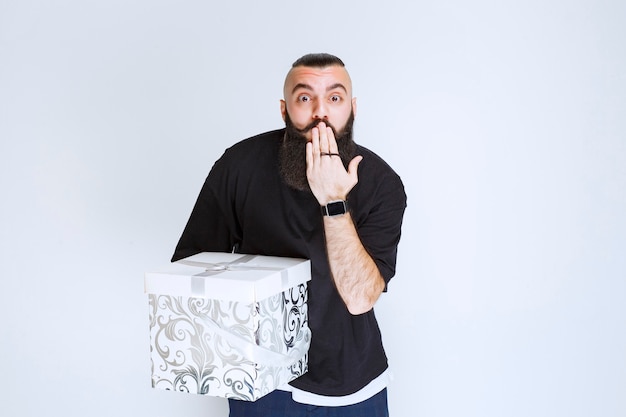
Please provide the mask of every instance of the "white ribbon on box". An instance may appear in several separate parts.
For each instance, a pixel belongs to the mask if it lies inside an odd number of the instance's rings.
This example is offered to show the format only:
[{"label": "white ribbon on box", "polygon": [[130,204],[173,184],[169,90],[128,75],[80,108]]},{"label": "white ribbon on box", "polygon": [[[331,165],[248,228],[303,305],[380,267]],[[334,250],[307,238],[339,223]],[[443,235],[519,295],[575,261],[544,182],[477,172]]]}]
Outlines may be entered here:
[{"label": "white ribbon on box", "polygon": [[[255,344],[223,328],[216,322],[208,317],[204,316],[203,320],[216,334],[221,336],[232,347],[236,349],[245,356],[249,358],[254,358],[259,365],[282,367],[289,367],[301,360],[303,356],[307,353],[310,345],[311,335],[311,330],[307,327],[302,330],[305,345],[293,349],[287,354],[279,353]],[[230,262],[211,263],[192,261],[188,261],[182,260],[181,263],[191,266],[197,266],[205,268],[205,272],[200,273],[191,277],[191,288],[192,294],[197,295],[204,294],[205,290],[204,286],[206,282],[201,278],[220,274],[226,271],[249,270],[255,269],[280,271],[281,267],[267,267],[251,264],[243,265],[254,259],[257,255],[244,255]],[[281,273],[281,280],[284,286],[287,282],[288,272],[284,269]]]},{"label": "white ribbon on box", "polygon": [[205,282],[204,277],[215,276],[227,271],[265,270],[272,271],[281,271],[281,286],[286,287],[288,283],[288,271],[280,267],[263,266],[252,264],[243,265],[257,257],[254,255],[244,255],[230,262],[225,262],[213,263],[184,260],[179,261],[180,263],[191,266],[195,266],[205,268],[204,272],[196,274],[191,277],[191,291],[194,296],[202,296],[205,292]]},{"label": "white ribbon on box", "polygon": [[243,264],[248,262],[257,257],[257,255],[242,255],[241,257],[229,262],[224,262],[212,263],[195,261],[185,260],[184,259],[177,262],[191,266],[197,266],[205,268],[208,273],[212,272],[219,273],[225,271],[248,270],[252,269],[267,270],[280,270],[280,267],[266,267],[252,264],[244,265]]},{"label": "white ribbon on box", "polygon": [[257,364],[266,366],[285,367],[290,367],[301,359],[308,351],[311,338],[311,333],[308,327],[302,329],[303,337],[305,344],[292,350],[286,354],[279,353],[257,345],[223,328],[216,322],[209,317],[203,316],[204,323],[208,325],[214,333],[222,337],[231,346],[248,358],[253,358]]},{"label": "white ribbon on box", "polygon": [[259,269],[269,271],[279,271],[283,268],[272,266],[263,266],[256,264],[246,264],[258,256],[256,255],[244,255],[230,262],[218,262],[214,263],[210,262],[204,262],[180,260],[180,263],[191,266],[198,266],[206,269],[206,276],[219,274],[225,271],[245,271],[253,269]]}]

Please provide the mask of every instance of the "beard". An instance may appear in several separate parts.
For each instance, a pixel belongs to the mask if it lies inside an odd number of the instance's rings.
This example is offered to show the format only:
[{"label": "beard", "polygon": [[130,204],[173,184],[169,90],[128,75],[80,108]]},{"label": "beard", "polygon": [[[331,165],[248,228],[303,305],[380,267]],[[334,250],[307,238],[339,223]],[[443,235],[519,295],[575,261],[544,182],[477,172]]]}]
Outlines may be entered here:
[{"label": "beard", "polygon": [[310,191],[310,187],[306,175],[306,145],[308,141],[305,134],[318,125],[322,121],[332,129],[336,140],[340,157],[345,168],[347,169],[349,162],[354,158],[356,151],[356,145],[353,139],[354,114],[352,110],[344,128],[339,132],[326,120],[318,119],[302,129],[295,128],[287,112],[285,116],[286,129],[283,141],[279,150],[279,167],[281,176],[284,182],[291,187],[301,191]]}]

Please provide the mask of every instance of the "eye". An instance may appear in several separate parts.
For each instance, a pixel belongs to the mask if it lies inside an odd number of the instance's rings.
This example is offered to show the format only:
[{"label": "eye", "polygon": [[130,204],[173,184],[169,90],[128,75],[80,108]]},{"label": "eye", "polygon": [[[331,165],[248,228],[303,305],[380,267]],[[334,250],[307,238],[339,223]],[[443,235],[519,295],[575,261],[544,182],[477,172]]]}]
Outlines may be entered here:
[{"label": "eye", "polygon": [[330,97],[330,101],[333,102],[340,102],[341,100],[341,96],[337,95],[334,95]]},{"label": "eye", "polygon": [[300,95],[302,96],[298,96],[297,100],[300,102],[305,103],[309,102],[310,101],[310,97],[306,95]]}]

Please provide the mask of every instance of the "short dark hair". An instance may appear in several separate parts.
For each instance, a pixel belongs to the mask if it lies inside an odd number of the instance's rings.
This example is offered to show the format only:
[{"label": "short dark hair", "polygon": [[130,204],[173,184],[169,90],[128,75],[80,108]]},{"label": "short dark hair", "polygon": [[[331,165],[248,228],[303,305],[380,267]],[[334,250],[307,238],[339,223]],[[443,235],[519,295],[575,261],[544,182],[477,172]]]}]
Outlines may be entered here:
[{"label": "short dark hair", "polygon": [[345,65],[341,59],[333,55],[326,53],[311,53],[303,56],[297,60],[292,64],[292,68],[304,66],[307,67],[320,68],[324,68],[330,66],[337,65],[345,68]]}]

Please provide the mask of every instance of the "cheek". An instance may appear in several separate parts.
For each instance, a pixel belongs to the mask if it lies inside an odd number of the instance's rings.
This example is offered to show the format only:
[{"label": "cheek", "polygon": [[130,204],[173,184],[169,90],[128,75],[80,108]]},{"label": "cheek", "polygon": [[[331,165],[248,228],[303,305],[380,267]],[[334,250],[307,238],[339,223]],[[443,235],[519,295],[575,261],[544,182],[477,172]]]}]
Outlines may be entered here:
[{"label": "cheek", "polygon": [[301,129],[305,127],[309,124],[310,120],[310,115],[305,112],[301,110],[295,109],[289,109],[289,116],[291,120],[295,127]]},{"label": "cheek", "polygon": [[342,130],[345,126],[347,122],[350,117],[351,112],[351,108],[344,109],[342,108],[341,110],[336,112],[334,115],[334,120],[330,120],[334,125],[337,129]]}]

